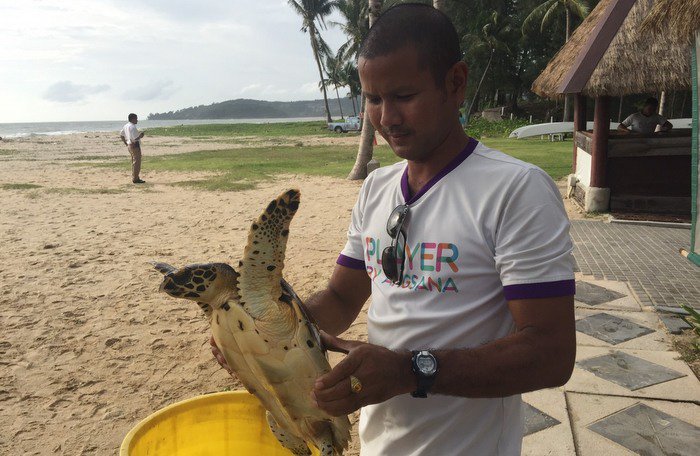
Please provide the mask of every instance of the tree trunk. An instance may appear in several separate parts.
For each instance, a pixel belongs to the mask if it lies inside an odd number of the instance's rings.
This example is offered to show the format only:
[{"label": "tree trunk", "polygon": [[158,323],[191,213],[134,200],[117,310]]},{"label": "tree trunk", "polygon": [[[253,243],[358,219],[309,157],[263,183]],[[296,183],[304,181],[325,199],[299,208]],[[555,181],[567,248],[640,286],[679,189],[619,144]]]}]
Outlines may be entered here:
[{"label": "tree trunk", "polygon": [[446,12],[445,7],[445,0],[433,0],[433,4],[434,8],[443,12]]},{"label": "tree trunk", "polygon": [[355,100],[355,96],[351,91],[350,96],[352,103],[354,116],[357,116],[357,112]]},{"label": "tree trunk", "polygon": [[[363,99],[361,108],[362,116],[362,125],[361,138],[355,163],[352,170],[347,177],[350,180],[355,180],[364,179],[367,175],[367,163],[372,159],[373,153],[373,146],[375,134],[374,128],[366,115],[366,100]],[[383,0],[368,0],[369,10],[369,26],[371,27],[378,18],[380,14]]]},{"label": "tree trunk", "polygon": [[661,94],[659,102],[659,109],[658,111],[659,115],[664,116],[665,112],[666,104],[666,91],[662,91]]},{"label": "tree trunk", "polygon": [[[570,117],[570,112],[569,114],[570,106],[570,95],[565,93],[564,97],[563,122],[569,121]],[[565,42],[568,42],[570,35],[570,31],[571,17],[569,8],[565,6],[566,22],[566,29]]]},{"label": "tree trunk", "polygon": [[475,92],[474,98],[473,98],[466,115],[467,119],[467,123],[468,123],[471,113],[472,108],[479,93],[480,88],[487,73],[495,51],[495,49],[492,49],[491,54],[481,78]]},{"label": "tree trunk", "polygon": [[327,122],[332,122],[332,120],[328,103],[326,87],[325,88],[323,73],[317,44],[316,39],[316,34],[317,32],[313,23],[309,26],[308,31],[311,41],[312,50],[317,64],[318,69],[324,98],[324,102],[327,118]]},{"label": "tree trunk", "polygon": [[344,115],[342,109],[341,101],[339,96],[338,89],[337,85],[335,85],[335,89],[338,103],[341,117],[341,119],[344,119]]}]

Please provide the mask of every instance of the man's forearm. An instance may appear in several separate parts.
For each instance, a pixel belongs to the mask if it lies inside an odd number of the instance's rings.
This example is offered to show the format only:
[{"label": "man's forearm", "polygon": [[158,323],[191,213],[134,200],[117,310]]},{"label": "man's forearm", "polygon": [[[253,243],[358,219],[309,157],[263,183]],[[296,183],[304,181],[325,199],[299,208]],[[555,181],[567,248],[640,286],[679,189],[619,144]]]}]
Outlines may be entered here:
[{"label": "man's forearm", "polygon": [[545,343],[546,337],[537,334],[536,330],[525,329],[507,337],[474,349],[454,350],[441,350],[434,352],[440,364],[440,371],[436,378],[436,382],[432,390],[435,393],[467,397],[502,397],[565,384],[572,372],[575,358],[575,334],[568,343],[559,346]]},{"label": "man's forearm", "polygon": [[357,315],[349,306],[345,305],[338,295],[331,288],[327,288],[310,296],[305,302],[305,306],[313,318],[320,329],[332,335],[336,336],[347,330],[355,319]]}]

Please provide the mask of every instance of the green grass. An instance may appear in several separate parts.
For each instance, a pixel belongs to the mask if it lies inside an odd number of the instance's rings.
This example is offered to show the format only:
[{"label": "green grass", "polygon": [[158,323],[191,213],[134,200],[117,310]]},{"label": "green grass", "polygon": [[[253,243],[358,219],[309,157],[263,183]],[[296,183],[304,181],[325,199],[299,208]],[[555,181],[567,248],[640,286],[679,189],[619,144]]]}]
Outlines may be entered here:
[{"label": "green grass", "polygon": [[[356,146],[326,146],[292,147],[271,147],[231,149],[215,151],[203,151],[154,157],[144,160],[144,169],[156,171],[203,172],[215,173],[215,175],[197,180],[180,181],[176,184],[216,191],[234,191],[253,188],[257,182],[268,180],[279,174],[300,174],[332,176],[342,178],[348,174],[354,163],[357,150]],[[375,156],[383,164],[394,163],[399,160],[385,145],[375,148]],[[100,164],[101,167],[109,167],[128,168],[128,161]]]},{"label": "green grass", "polygon": [[481,142],[490,147],[499,150],[521,160],[537,165],[550,175],[554,180],[558,180],[571,173],[572,163],[573,142],[569,141],[552,142],[547,140],[532,139],[520,140],[501,138],[483,138]]},{"label": "green grass", "polygon": [[154,136],[171,136],[190,137],[194,139],[207,139],[213,137],[258,136],[269,137],[323,135],[331,136],[335,134],[327,129],[325,121],[310,121],[304,122],[265,123],[261,124],[234,123],[230,124],[188,125],[169,127],[148,128],[145,135]]},{"label": "green grass", "polygon": [[4,149],[0,149],[0,156],[11,155],[13,155],[18,152],[17,151]]},{"label": "green grass", "polygon": [[0,184],[0,188],[4,189],[5,190],[28,190],[40,188],[42,187],[41,185],[25,183],[13,183],[9,184]]},{"label": "green grass", "polygon": [[[298,141],[297,146],[251,147],[213,151],[209,150],[145,158],[143,166],[144,170],[211,173],[211,175],[194,180],[183,180],[174,184],[212,191],[236,191],[254,188],[257,182],[268,180],[279,174],[300,174],[329,176],[343,178],[347,176],[355,161],[358,146],[309,146],[301,147]],[[541,167],[557,181],[571,172],[572,142],[553,142],[536,139],[528,140],[517,140],[484,137],[482,141],[488,146]],[[373,155],[384,166],[400,161],[387,146],[377,146]],[[103,163],[93,163],[81,165],[117,168],[128,170],[130,165],[127,159]],[[199,131],[204,127],[223,128],[243,126],[261,127],[254,124],[191,126]],[[273,127],[299,126],[299,122],[286,124],[268,124]],[[174,130],[181,127],[171,127],[166,130]]]}]

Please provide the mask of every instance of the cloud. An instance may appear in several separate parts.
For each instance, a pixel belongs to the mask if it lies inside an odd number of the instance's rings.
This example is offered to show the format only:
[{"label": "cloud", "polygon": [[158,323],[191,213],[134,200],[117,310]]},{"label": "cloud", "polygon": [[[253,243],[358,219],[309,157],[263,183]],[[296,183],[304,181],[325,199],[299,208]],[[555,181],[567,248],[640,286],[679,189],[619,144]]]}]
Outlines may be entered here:
[{"label": "cloud", "polygon": [[44,99],[62,103],[70,103],[84,100],[87,96],[103,92],[109,90],[109,85],[86,85],[76,84],[70,81],[59,81],[48,88],[44,94]]},{"label": "cloud", "polygon": [[128,91],[124,93],[124,97],[131,100],[148,101],[158,99],[167,99],[178,90],[174,85],[173,80],[161,80],[157,81],[154,81],[143,86],[129,89]]}]

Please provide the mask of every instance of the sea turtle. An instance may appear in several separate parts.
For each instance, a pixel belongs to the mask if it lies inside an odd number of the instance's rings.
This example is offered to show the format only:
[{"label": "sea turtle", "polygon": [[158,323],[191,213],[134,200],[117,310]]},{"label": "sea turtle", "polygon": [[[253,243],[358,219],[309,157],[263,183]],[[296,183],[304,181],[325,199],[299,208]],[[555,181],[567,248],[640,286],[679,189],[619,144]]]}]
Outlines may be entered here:
[{"label": "sea turtle", "polygon": [[295,455],[311,455],[309,443],[314,445],[323,456],[341,455],[348,445],[350,426],[347,416],[332,417],[312,404],[310,393],[316,378],[331,370],[317,329],[304,310],[303,304],[292,288],[282,277],[289,225],[299,206],[300,194],[299,190],[288,190],[271,202],[251,226],[246,247],[237,271],[225,263],[194,264],[177,269],[164,263],[154,263],[155,268],[165,276],[159,289],[172,296],[196,301],[210,320],[214,339],[230,366],[250,393],[255,394],[267,410],[267,420],[276,438]]}]

